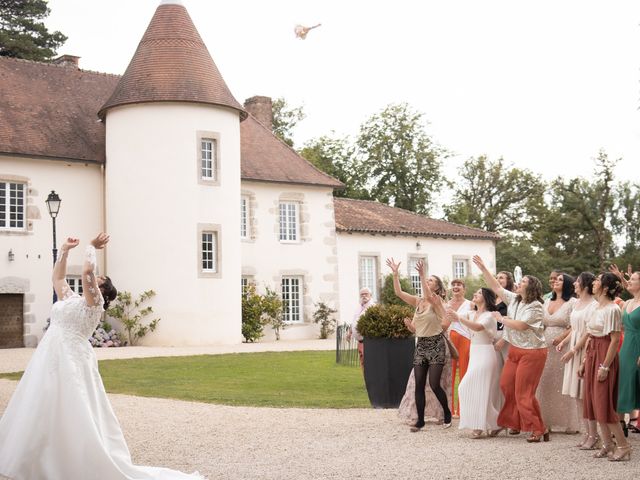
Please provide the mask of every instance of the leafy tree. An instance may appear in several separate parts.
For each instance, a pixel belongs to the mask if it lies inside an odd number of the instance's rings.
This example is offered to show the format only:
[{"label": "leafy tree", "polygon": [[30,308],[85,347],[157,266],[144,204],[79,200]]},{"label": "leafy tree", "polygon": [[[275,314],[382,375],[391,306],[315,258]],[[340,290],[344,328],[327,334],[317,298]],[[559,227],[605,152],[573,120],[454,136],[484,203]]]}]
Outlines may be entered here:
[{"label": "leafy tree", "polygon": [[293,146],[292,133],[296,125],[306,117],[302,107],[290,107],[284,98],[277,98],[272,102],[273,122],[273,133],[290,146]]},{"label": "leafy tree", "polygon": [[49,16],[50,11],[45,0],[0,0],[0,56],[5,56],[38,61],[47,61],[56,55],[56,51],[68,38],[57,30],[51,34],[41,20]]},{"label": "leafy tree", "polygon": [[618,201],[618,215],[612,221],[615,232],[619,235],[622,243],[622,251],[624,255],[640,254],[640,185],[627,182],[619,184],[616,194]]},{"label": "leafy tree", "polygon": [[334,190],[334,196],[366,200],[370,199],[366,186],[368,179],[368,170],[362,162],[356,157],[356,148],[350,142],[348,137],[339,138],[326,135],[309,141],[301,151],[300,154],[320,170],[336,178],[345,184],[345,188]]},{"label": "leafy tree", "polygon": [[586,270],[597,271],[606,268],[609,260],[615,256],[615,247],[612,226],[620,223],[618,216],[616,185],[614,181],[614,169],[617,161],[610,161],[605,151],[600,151],[596,159],[595,180],[587,180],[579,177],[567,180],[559,178],[552,182],[549,194],[553,201],[550,212],[544,226],[536,235],[537,242],[552,258],[568,259],[573,272]]},{"label": "leafy tree", "polygon": [[[380,303],[386,305],[407,305],[395,293],[393,283],[393,274],[387,274],[383,280],[383,286],[380,295]],[[409,278],[405,277],[399,277],[400,284],[403,291],[415,296],[415,291]]]},{"label": "leafy tree", "polygon": [[544,288],[546,284],[545,280],[550,271],[556,268],[562,269],[568,273],[574,273],[571,267],[566,265],[556,265],[557,259],[552,258],[544,251],[539,248],[530,240],[526,238],[517,238],[507,235],[502,238],[496,245],[496,267],[497,271],[506,271],[513,272],[515,266],[520,266],[524,275],[532,275],[540,279]]},{"label": "leafy tree", "polygon": [[244,289],[242,297],[242,321],[241,332],[246,342],[254,342],[263,336],[263,331],[264,327],[267,322],[263,317],[262,296],[256,293],[255,286],[249,285]]},{"label": "leafy tree", "polygon": [[459,171],[459,180],[456,185],[453,202],[444,208],[446,219],[455,223],[472,226],[494,232],[506,233],[513,232],[527,232],[536,228],[546,209],[544,198],[546,184],[540,177],[525,169],[520,169],[506,164],[502,158],[494,161],[488,160],[486,156],[480,156],[466,161]]},{"label": "leafy tree", "polygon": [[284,329],[286,325],[284,320],[283,309],[284,305],[280,296],[273,290],[267,287],[266,292],[262,299],[263,316],[266,320],[266,322],[270,324],[275,332],[276,340],[280,340],[280,330]]},{"label": "leafy tree", "polygon": [[282,301],[275,291],[268,288],[265,295],[261,295],[257,293],[254,285],[249,285],[242,294],[242,325],[241,330],[246,342],[254,342],[263,336],[263,329],[267,324],[271,324],[275,331],[277,341],[280,337],[280,329],[284,328],[282,312]]},{"label": "leafy tree", "polygon": [[389,105],[382,112],[374,115],[361,126],[357,143],[363,166],[368,172],[368,190],[371,198],[386,204],[423,214],[429,214],[433,205],[433,197],[440,189],[444,180],[441,170],[443,157],[447,156],[445,150],[438,146],[426,132],[422,114],[411,109],[406,103]]}]

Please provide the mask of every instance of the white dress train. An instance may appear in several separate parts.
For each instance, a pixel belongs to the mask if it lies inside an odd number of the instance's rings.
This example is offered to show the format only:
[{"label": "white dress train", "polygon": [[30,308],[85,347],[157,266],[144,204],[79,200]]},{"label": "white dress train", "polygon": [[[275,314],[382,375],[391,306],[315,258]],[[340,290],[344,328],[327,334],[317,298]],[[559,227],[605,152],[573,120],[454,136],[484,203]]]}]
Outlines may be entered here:
[{"label": "white dress train", "polygon": [[[497,420],[503,401],[499,385],[502,366],[502,360],[501,353],[494,350],[493,342],[497,333],[497,323],[491,312],[483,312],[474,320],[484,326],[484,330],[478,331],[471,331],[470,359],[467,371],[459,386],[458,390],[460,401],[460,414],[459,429],[488,430],[498,430]],[[469,318],[473,319],[476,312],[469,312]]]},{"label": "white dress train", "polygon": [[196,473],[190,475],[164,468],[137,466],[133,465],[122,431],[108,399],[98,369],[97,360],[88,339],[96,328],[103,310],[102,303],[90,308],[83,297],[68,292],[62,300],[54,304],[51,315],[51,324],[35,352],[0,421],[0,474],[16,480],[192,480],[205,478]]}]

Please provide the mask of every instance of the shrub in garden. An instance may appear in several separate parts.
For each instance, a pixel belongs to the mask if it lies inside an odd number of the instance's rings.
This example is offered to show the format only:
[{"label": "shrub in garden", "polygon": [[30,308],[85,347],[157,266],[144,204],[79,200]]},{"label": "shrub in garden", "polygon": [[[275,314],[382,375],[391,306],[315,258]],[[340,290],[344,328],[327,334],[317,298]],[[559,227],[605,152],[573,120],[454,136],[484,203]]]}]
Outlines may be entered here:
[{"label": "shrub in garden", "polygon": [[118,332],[114,330],[108,322],[101,322],[100,324],[89,339],[89,341],[93,347],[119,347],[123,345]]},{"label": "shrub in garden", "polygon": [[156,328],[160,320],[159,318],[153,319],[147,324],[143,323],[145,317],[153,313],[152,307],[148,306],[144,308],[140,308],[141,304],[152,298],[156,293],[152,290],[148,290],[139,295],[134,301],[131,293],[126,291],[119,292],[115,301],[111,307],[107,310],[107,315],[120,321],[127,335],[129,345],[135,345],[139,339],[145,336],[149,331],[153,332]]},{"label": "shrub in garden", "polygon": [[283,305],[282,301],[278,295],[274,290],[267,288],[265,296],[257,293],[254,285],[249,285],[243,293],[242,300],[242,334],[246,342],[254,342],[263,336],[264,325],[271,324],[276,334],[276,339],[280,340],[280,329],[284,329],[285,325],[283,319],[282,311]]},{"label": "shrub in garden", "polygon": [[320,324],[320,339],[327,339],[335,330],[336,321],[332,315],[338,311],[327,306],[324,302],[320,301],[315,305],[319,308],[313,313],[314,322]]},{"label": "shrub in garden", "polygon": [[414,312],[411,307],[404,305],[392,305],[379,304],[369,307],[363,315],[361,315],[357,323],[357,330],[363,337],[380,338],[405,338],[413,336],[413,333],[408,329],[404,323],[404,317],[412,318]]}]

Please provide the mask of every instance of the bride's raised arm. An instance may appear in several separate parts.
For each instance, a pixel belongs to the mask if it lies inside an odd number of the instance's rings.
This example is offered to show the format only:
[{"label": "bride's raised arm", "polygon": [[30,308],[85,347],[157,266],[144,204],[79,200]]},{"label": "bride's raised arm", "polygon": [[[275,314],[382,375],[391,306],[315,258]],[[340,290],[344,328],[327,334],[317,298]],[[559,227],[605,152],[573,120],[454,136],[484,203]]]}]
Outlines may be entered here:
[{"label": "bride's raised arm", "polygon": [[52,278],[53,287],[55,291],[57,298],[63,300],[70,296],[72,292],[66,280],[67,260],[69,251],[74,248],[79,244],[78,238],[68,237],[65,242],[61,247],[53,269]]},{"label": "bride's raised arm", "polygon": [[86,252],[82,275],[82,282],[85,301],[90,307],[102,304],[100,292],[95,272],[96,268],[96,249],[103,249],[109,240],[109,236],[104,233],[100,233],[97,237],[92,240],[90,245],[87,247]]}]

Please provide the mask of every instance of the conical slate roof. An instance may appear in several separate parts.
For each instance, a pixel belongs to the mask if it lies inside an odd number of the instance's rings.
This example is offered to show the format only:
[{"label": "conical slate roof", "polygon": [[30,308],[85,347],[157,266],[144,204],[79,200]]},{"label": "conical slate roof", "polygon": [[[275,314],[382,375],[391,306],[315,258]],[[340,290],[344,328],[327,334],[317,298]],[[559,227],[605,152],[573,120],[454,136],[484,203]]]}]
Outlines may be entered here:
[{"label": "conical slate roof", "polygon": [[247,115],[242,106],[232,95],[194,25],[185,7],[176,3],[163,3],[157,9],[126,71],[111,96],[97,114],[104,119],[109,108],[128,104],[152,102],[192,102],[224,106],[238,110],[242,121]]}]

